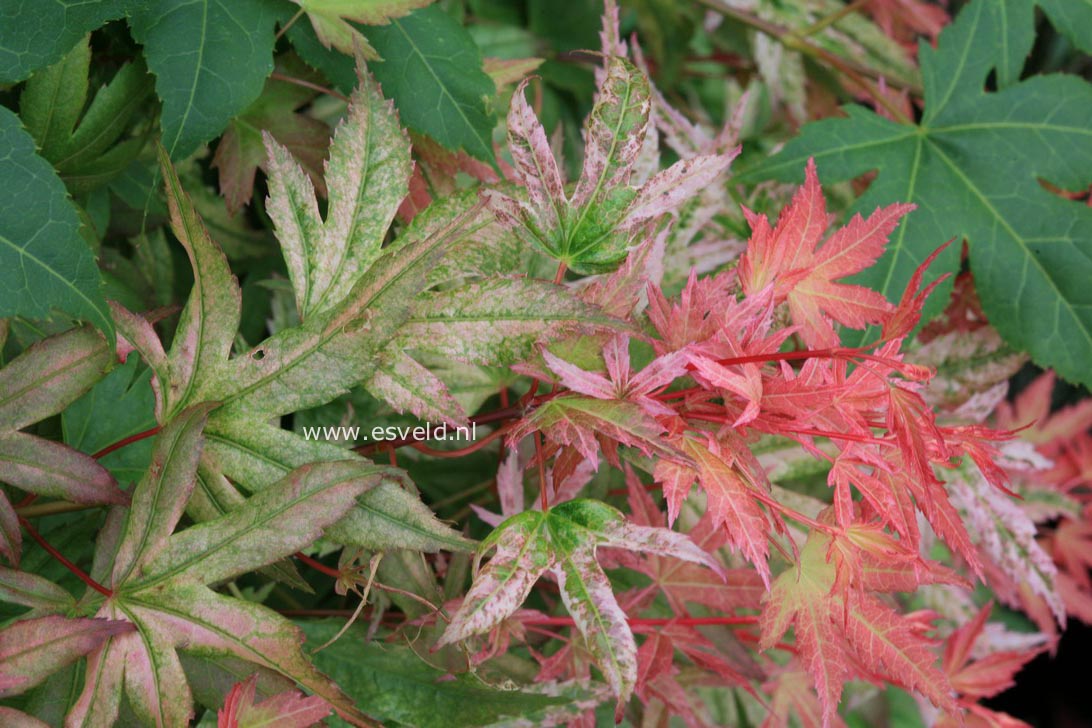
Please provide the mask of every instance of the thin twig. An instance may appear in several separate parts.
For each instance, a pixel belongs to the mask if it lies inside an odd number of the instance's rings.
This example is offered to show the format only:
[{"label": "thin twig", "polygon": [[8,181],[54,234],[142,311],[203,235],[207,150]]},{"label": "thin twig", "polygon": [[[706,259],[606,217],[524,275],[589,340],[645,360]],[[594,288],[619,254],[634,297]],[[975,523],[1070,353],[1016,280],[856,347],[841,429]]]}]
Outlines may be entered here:
[{"label": "thin twig", "polygon": [[19,517],[19,522],[29,535],[48,553],[88,586],[108,598],[113,597],[113,592],[97,582],[81,569],[65,557],[49,543],[41,535],[25,517]]}]

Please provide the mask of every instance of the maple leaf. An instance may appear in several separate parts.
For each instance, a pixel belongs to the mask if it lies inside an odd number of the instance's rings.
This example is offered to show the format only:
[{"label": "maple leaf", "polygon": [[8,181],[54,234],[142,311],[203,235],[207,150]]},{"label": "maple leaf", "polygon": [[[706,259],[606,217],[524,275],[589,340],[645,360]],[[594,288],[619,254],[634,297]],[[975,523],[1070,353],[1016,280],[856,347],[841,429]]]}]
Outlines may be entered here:
[{"label": "maple leaf", "polygon": [[[817,158],[827,181],[843,181],[873,170],[882,170],[852,207],[863,212],[895,201],[914,202],[920,209],[906,219],[880,261],[858,279],[886,296],[895,297],[905,286],[916,264],[941,241],[954,237],[968,239],[969,262],[986,315],[1005,340],[1072,381],[1083,381],[1090,374],[1086,363],[1092,353],[1092,319],[1081,282],[1092,275],[1086,231],[1092,222],[1092,208],[1047,190],[1040,179],[1067,190],[1085,189],[1092,180],[1085,119],[1092,115],[1092,85],[1068,73],[1035,75],[1020,79],[1034,40],[1034,2],[1020,3],[1017,13],[1007,4],[980,0],[966,4],[940,35],[935,49],[923,44],[920,52],[925,104],[919,123],[895,123],[857,106],[846,106],[844,115],[809,124],[774,157],[761,163],[756,177],[796,178],[806,159]],[[950,249],[932,276],[961,268],[959,249]],[[1068,18],[1072,2],[1038,2],[1053,18]],[[1068,21],[1057,25],[1083,42],[1082,23]],[[944,306],[938,299],[924,309],[928,319]],[[997,156],[997,149],[1008,148],[1013,154]],[[851,337],[854,343],[866,340],[867,334]],[[1046,333],[1039,324],[1053,322]],[[992,73],[997,83],[985,83]]]},{"label": "maple leaf", "polygon": [[331,711],[324,700],[316,696],[306,697],[298,691],[292,690],[283,692],[255,703],[258,675],[254,674],[231,688],[224,701],[224,705],[217,713],[217,728],[259,728],[270,725],[284,726],[288,728],[307,728],[323,720]]},{"label": "maple leaf", "polygon": [[[297,84],[272,78],[267,81],[261,96],[229,123],[218,144],[211,165],[219,170],[219,185],[226,202],[228,213],[232,215],[251,201],[256,169],[267,169],[267,151],[262,137],[267,133],[283,146],[299,161],[320,194],[327,194],[322,173],[322,163],[328,149],[330,129],[323,121],[296,111],[316,97],[316,92]],[[314,83],[307,68],[290,56],[278,60],[278,71]]]},{"label": "maple leaf", "polygon": [[524,91],[528,81],[524,81],[513,96],[508,118],[509,140],[519,184],[526,190],[527,202],[494,191],[486,198],[499,221],[525,241],[580,273],[600,273],[614,269],[623,260],[647,224],[673,212],[727,169],[735,154],[703,154],[676,163],[638,187],[632,185],[649,126],[650,94],[648,78],[630,63],[614,54],[608,56],[598,86],[596,103],[584,126],[585,154],[582,172],[571,195],[566,194],[563,176],[548,143],[545,130],[526,101]]},{"label": "maple leaf", "polygon": [[369,60],[379,59],[378,54],[361,32],[352,25],[350,21],[370,25],[385,25],[391,20],[405,15],[416,9],[429,5],[434,0],[293,0],[308,16],[319,39],[326,48],[335,48],[346,54],[362,53]]},{"label": "maple leaf", "polygon": [[760,507],[755,488],[760,487],[737,462],[731,453],[710,438],[704,443],[686,435],[678,444],[678,448],[690,461],[666,458],[657,462],[654,473],[656,480],[662,484],[668,507],[668,523],[674,523],[682,504],[696,480],[707,495],[707,511],[715,527],[721,528],[727,537],[728,543],[740,551],[754,566],[765,584],[769,585],[770,573],[767,561],[769,550],[769,533],[775,521]]},{"label": "maple leaf", "polygon": [[[0,459],[4,482],[33,494],[50,496],[84,504],[121,504],[127,502],[127,495],[119,489],[110,473],[90,457],[63,444],[19,431],[61,411],[92,387],[105,373],[112,360],[110,348],[101,334],[89,327],[81,327],[42,340],[29,347],[0,370]],[[21,535],[16,515],[5,493],[0,492],[0,554],[13,564],[18,563],[21,549]]]},{"label": "maple leaf", "polygon": [[862,286],[835,282],[870,267],[883,253],[888,237],[903,216],[914,209],[914,205],[898,204],[878,209],[865,220],[857,215],[844,227],[833,233],[823,245],[819,244],[830,223],[814,160],[809,158],[805,173],[805,183],[794,196],[791,204],[783,210],[775,228],[771,229],[767,217],[744,210],[753,233],[739,264],[739,277],[745,293],[752,294],[773,283],[776,301],[787,301],[793,322],[800,325],[800,334],[808,346],[815,348],[834,346],[840,343],[829,320],[857,329],[882,322],[892,308],[882,295]]},{"label": "maple leaf", "polygon": [[[165,156],[162,160],[173,229],[194,265],[195,284],[168,353],[146,321],[114,307],[126,339],[138,348],[155,373],[158,421],[167,422],[190,404],[214,401],[222,404],[208,419],[209,440],[198,475],[201,482],[188,511],[199,520],[217,517],[244,498],[236,487],[255,493],[305,463],[355,457],[335,444],[309,440],[269,423],[272,419],[331,401],[358,384],[397,407],[432,419],[459,422],[466,418],[440,379],[407,354],[402,334],[419,336],[412,349],[493,364],[527,350],[553,326],[608,323],[606,317],[559,286],[523,281],[472,280],[437,292],[428,291],[435,264],[476,227],[482,207],[440,205],[436,214],[422,213],[392,244],[383,244],[405,190],[412,165],[408,141],[392,107],[360,66],[360,86],[353,94],[347,116],[336,130],[326,166],[329,205],[323,219],[310,178],[277,141],[268,137],[270,198],[267,207],[283,249],[301,324],[283,329],[251,349],[231,356],[241,314],[241,293],[221,250],[209,237]],[[368,548],[468,549],[468,541],[436,519],[411,490],[388,483],[369,492],[345,522],[331,531],[341,542]]]},{"label": "maple leaf", "polygon": [[43,681],[51,674],[93,652],[106,641],[114,637],[131,633],[134,627],[123,621],[106,619],[66,618],[56,614],[27,619],[21,619],[0,630],[0,697],[19,694]]},{"label": "maple leaf", "polygon": [[123,521],[116,519],[100,532],[99,553],[106,557],[96,561],[91,577],[110,586],[106,599],[90,589],[84,603],[97,607],[97,616],[123,623],[127,630],[110,636],[89,653],[86,683],[66,718],[72,724],[108,724],[116,720],[123,693],[140,721],[150,725],[185,725],[193,715],[193,699],[176,650],[183,648],[239,658],[280,673],[297,682],[334,707],[345,720],[367,725],[367,718],[301,653],[302,634],[287,619],[256,603],[225,597],[206,587],[272,563],[313,542],[356,503],[356,498],[381,480],[381,469],[362,461],[325,462],[299,468],[221,517],[174,532],[196,483],[195,473],[202,452],[202,429],[213,405],[203,404],[186,409],[164,427],[157,440],[151,466],[133,492],[132,504]]},{"label": "maple leaf", "polygon": [[558,581],[563,601],[622,707],[633,691],[637,677],[637,647],[624,612],[616,600],[608,579],[595,559],[598,546],[633,550],[696,562],[719,572],[721,568],[716,560],[684,536],[667,529],[628,524],[620,512],[604,503],[580,498],[552,507],[548,512],[528,511],[506,520],[483,541],[476,556],[478,560],[495,547],[496,552],[486,566],[477,572],[472,586],[437,644],[449,644],[492,629],[516,611],[540,577],[549,570]]},{"label": "maple leaf", "polygon": [[[743,608],[758,608],[766,590],[760,577],[754,570],[746,568],[727,569],[714,573],[694,563],[655,555],[637,555],[626,550],[611,554],[618,563],[648,576],[652,584],[629,591],[623,601],[633,609],[640,609],[653,601],[658,590],[663,594],[674,614],[687,614],[689,604],[699,604],[728,613]],[[626,467],[627,490],[632,523],[648,527],[663,527],[668,520],[630,467]],[[703,550],[713,553],[723,545],[728,537],[724,529],[716,527],[712,516],[708,513],[687,535]]]},{"label": "maple leaf", "polygon": [[[1037,529],[1034,523],[1013,498],[991,485],[975,464],[964,464],[947,479],[947,488],[953,503],[964,520],[975,544],[1007,578],[1011,584],[1017,584],[1046,601],[1059,624],[1065,624],[1065,606],[1056,586],[1057,569],[1052,559],[1036,539]],[[1002,451],[1002,457],[1015,450],[1010,447]],[[997,584],[998,592],[1005,585]]]},{"label": "maple leaf", "polygon": [[[763,686],[771,695],[769,712],[761,728],[787,728],[790,724],[790,713],[795,714],[802,728],[818,728],[824,725],[825,719],[823,709],[813,688],[811,676],[806,670],[800,669],[798,663],[794,661],[787,667],[779,671]],[[830,717],[828,725],[834,728],[841,728],[847,724],[836,714]]]},{"label": "maple leaf", "polygon": [[[1003,713],[991,710],[978,704],[979,700],[990,698],[1015,685],[1014,675],[1046,648],[1040,647],[1022,650],[1005,650],[995,651],[972,660],[972,651],[984,635],[983,631],[993,606],[991,602],[984,605],[972,620],[962,625],[948,637],[943,656],[943,666],[952,687],[960,696],[960,705],[968,709],[974,720],[971,724],[1017,728],[1026,724]],[[954,728],[966,723],[951,716],[944,716],[934,724],[940,728]]]},{"label": "maple leaf", "polygon": [[608,377],[584,370],[546,351],[542,354],[550,368],[559,375],[561,384],[574,391],[597,399],[630,401],[637,405],[646,413],[653,416],[675,416],[675,411],[651,397],[650,394],[666,386],[686,372],[686,357],[677,352],[656,358],[640,372],[633,374],[630,367],[629,337],[619,334],[610,338],[604,347],[603,355]]},{"label": "maple leaf", "polygon": [[[792,624],[795,631],[797,649],[813,679],[822,710],[824,728],[832,725],[844,682],[859,674],[861,668],[901,686],[918,691],[936,706],[949,713],[958,710],[947,679],[935,666],[936,655],[930,649],[933,642],[922,635],[926,623],[911,616],[902,616],[866,590],[836,589],[840,577],[838,564],[829,557],[833,537],[819,531],[812,531],[800,552],[798,562],[775,580],[765,603],[761,618],[761,648],[770,649]],[[933,580],[905,565],[901,571],[913,584],[928,583]]]},{"label": "maple leaf", "polygon": [[128,136],[133,118],[142,108],[153,87],[145,63],[139,61],[123,65],[110,81],[91,96],[92,51],[88,37],[81,34],[79,41],[58,63],[33,74],[20,96],[20,119],[34,139],[40,154],[54,166],[71,194],[83,194],[99,187],[123,173],[140,153],[145,143],[141,135]]}]

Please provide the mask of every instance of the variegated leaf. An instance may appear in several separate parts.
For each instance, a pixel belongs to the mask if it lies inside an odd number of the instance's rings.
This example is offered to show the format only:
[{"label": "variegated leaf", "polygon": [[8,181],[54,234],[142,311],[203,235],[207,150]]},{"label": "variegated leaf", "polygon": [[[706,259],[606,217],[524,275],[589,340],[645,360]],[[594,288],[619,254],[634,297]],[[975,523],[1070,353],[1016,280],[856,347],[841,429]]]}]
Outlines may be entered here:
[{"label": "variegated leaf", "polygon": [[270,197],[266,207],[276,227],[294,287],[301,320],[339,304],[378,257],[383,240],[401,201],[408,192],[408,181],[412,168],[409,143],[391,103],[383,98],[377,85],[361,64],[358,69],[359,84],[350,101],[348,114],[335,133],[325,171],[329,203],[325,221],[321,220],[310,180],[286,149],[270,136],[265,137],[270,159]]},{"label": "variegated leaf", "polygon": [[719,563],[686,537],[668,530],[627,524],[621,512],[604,503],[584,498],[559,504],[548,511],[526,511],[506,520],[483,541],[478,553],[479,558],[495,547],[496,551],[487,565],[477,573],[472,587],[437,644],[444,645],[493,629],[517,610],[541,575],[549,569],[557,578],[564,603],[621,706],[631,695],[637,678],[637,647],[624,611],[617,602],[605,573],[596,560],[596,548],[605,546],[670,556],[706,565],[722,573]]},{"label": "variegated leaf", "polygon": [[102,619],[69,618],[54,615],[16,621],[0,631],[0,680],[6,681],[10,687],[0,689],[0,697],[21,693],[45,680],[49,675],[94,650],[105,641],[116,635],[123,635],[132,631],[132,626],[127,623]]}]

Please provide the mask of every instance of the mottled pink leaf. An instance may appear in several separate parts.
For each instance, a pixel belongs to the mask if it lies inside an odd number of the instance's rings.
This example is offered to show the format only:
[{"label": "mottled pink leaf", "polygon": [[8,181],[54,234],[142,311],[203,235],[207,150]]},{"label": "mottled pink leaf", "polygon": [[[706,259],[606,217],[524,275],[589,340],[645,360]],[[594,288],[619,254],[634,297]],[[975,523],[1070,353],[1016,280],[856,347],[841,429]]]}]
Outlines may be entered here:
[{"label": "mottled pink leaf", "polygon": [[133,631],[132,625],[123,622],[101,619],[71,618],[53,615],[14,622],[0,631],[0,678],[19,681],[16,686],[0,692],[0,697],[21,692],[40,683],[55,672],[92,651],[111,637]]}]

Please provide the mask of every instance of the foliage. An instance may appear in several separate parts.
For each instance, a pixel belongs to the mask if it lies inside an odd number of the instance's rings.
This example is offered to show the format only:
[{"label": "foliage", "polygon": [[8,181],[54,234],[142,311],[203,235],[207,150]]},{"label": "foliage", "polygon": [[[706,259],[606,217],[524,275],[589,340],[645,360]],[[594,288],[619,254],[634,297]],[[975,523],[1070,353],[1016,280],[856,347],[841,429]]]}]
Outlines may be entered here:
[{"label": "foliage", "polygon": [[[5,4],[0,46],[0,340],[0,723],[15,725],[595,725],[668,725],[1022,724],[984,703],[1014,684],[1025,663],[1056,648],[1068,619],[1092,623],[1092,405],[1078,396],[1056,407],[1056,376],[1087,385],[1092,339],[1084,281],[1089,277],[1089,84],[1079,76],[1092,25],[1084,4],[1049,0],[971,0],[957,7],[925,0],[670,3],[575,0],[564,18],[542,0],[110,0],[34,3]],[[579,20],[602,17],[598,38]]]}]

